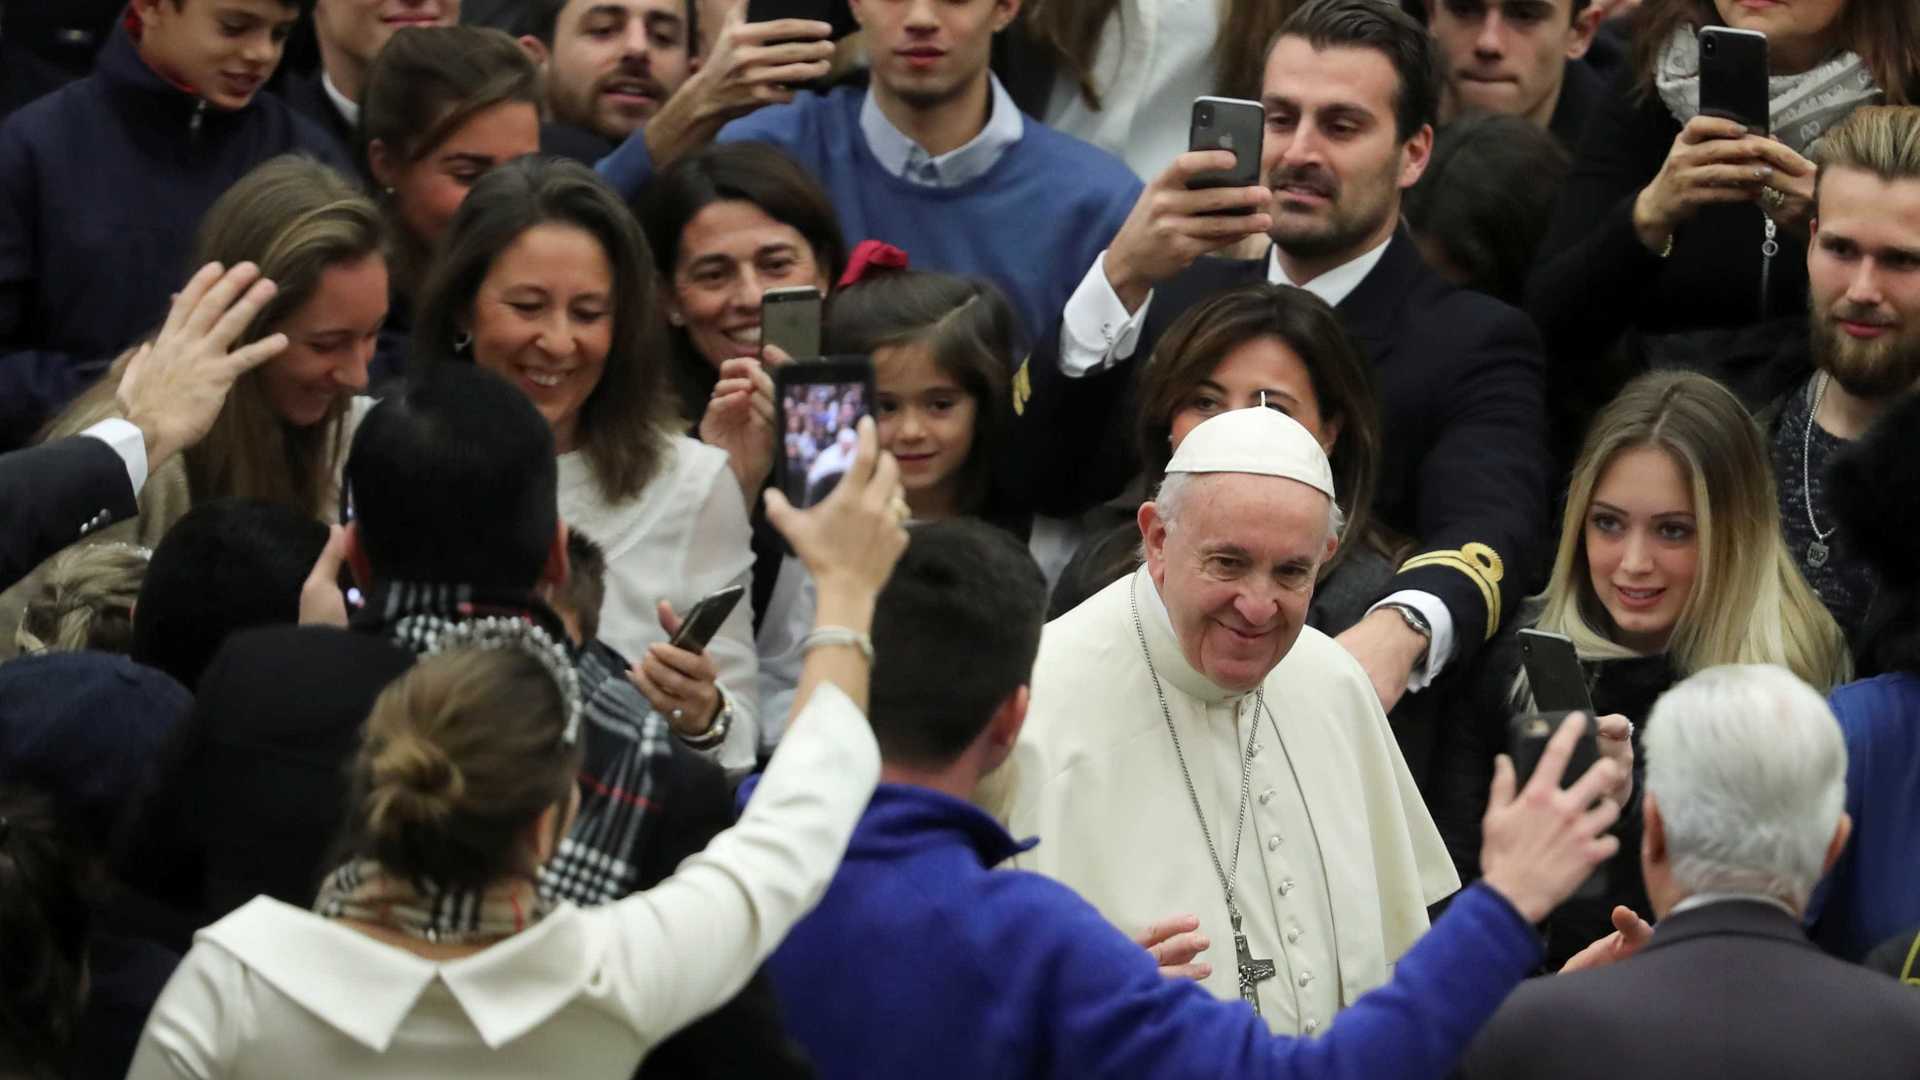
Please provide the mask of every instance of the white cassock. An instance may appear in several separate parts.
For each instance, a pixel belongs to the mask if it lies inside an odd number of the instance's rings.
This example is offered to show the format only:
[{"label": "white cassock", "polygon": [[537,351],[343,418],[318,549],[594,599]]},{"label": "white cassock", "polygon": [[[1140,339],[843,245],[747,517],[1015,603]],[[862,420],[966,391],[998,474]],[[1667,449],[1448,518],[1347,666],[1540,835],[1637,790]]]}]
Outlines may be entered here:
[{"label": "white cassock", "polygon": [[1460,887],[1449,857],[1408,772],[1370,682],[1357,662],[1330,638],[1308,627],[1264,682],[1266,715],[1256,715],[1255,694],[1225,692],[1186,663],[1152,579],[1142,567],[1044,628],[1025,729],[1010,760],[991,777],[980,799],[1017,837],[1038,836],[1042,843],[1015,862],[1068,884],[1130,935],[1167,916],[1195,913],[1212,947],[1202,956],[1214,969],[1203,985],[1223,1000],[1240,998],[1233,937],[1224,897],[1146,664],[1129,603],[1136,588],[1141,624],[1222,866],[1230,866],[1244,752],[1253,741],[1250,799],[1234,880],[1251,957],[1272,960],[1277,971],[1256,988],[1264,1020],[1279,1034],[1313,1034],[1341,1008],[1388,979],[1392,965],[1429,926],[1425,908]]}]

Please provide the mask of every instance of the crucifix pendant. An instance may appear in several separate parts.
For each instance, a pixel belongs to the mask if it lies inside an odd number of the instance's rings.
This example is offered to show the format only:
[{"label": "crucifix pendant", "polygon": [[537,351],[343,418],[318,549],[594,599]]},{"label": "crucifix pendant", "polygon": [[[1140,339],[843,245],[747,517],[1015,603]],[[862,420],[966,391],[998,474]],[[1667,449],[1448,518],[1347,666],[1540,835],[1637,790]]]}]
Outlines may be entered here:
[{"label": "crucifix pendant", "polygon": [[1277,968],[1271,959],[1253,959],[1246,936],[1241,932],[1242,920],[1238,912],[1230,912],[1236,958],[1239,992],[1242,999],[1251,1005],[1257,1015],[1261,1012],[1256,990],[1257,984],[1275,977]]},{"label": "crucifix pendant", "polygon": [[1822,568],[1828,560],[1830,550],[1828,546],[1818,538],[1809,543],[1807,550],[1807,562],[1810,567],[1816,569]]}]

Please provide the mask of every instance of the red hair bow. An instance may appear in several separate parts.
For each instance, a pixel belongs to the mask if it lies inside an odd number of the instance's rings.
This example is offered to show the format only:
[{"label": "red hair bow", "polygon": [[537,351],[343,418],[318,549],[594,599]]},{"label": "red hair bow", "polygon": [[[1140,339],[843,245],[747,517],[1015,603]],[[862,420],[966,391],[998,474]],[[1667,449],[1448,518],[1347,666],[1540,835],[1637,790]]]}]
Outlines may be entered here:
[{"label": "red hair bow", "polygon": [[892,271],[907,270],[910,260],[904,250],[881,241],[871,239],[862,241],[853,249],[846,269],[838,282],[838,287],[845,287],[862,280],[876,271]]}]

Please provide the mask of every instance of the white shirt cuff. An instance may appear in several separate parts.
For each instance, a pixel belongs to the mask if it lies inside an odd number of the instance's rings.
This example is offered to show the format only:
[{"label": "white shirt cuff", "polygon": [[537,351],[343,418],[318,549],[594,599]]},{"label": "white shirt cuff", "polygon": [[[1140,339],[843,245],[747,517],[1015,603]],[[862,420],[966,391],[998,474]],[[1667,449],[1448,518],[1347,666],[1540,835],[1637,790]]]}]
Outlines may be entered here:
[{"label": "white shirt cuff", "polygon": [[1424,689],[1443,671],[1451,657],[1454,645],[1454,629],[1450,612],[1444,603],[1432,594],[1415,590],[1402,590],[1389,595],[1369,608],[1368,614],[1388,604],[1404,604],[1419,612],[1426,620],[1431,631],[1425,663],[1417,666],[1410,675],[1407,688],[1409,692]]},{"label": "white shirt cuff", "polygon": [[1095,374],[1133,355],[1152,299],[1151,291],[1137,312],[1129,314],[1105,274],[1103,250],[1068,301],[1063,312],[1060,365],[1063,373],[1072,379]]},{"label": "white shirt cuff", "polygon": [[144,435],[140,429],[125,419],[110,418],[97,423],[80,432],[82,436],[97,438],[106,443],[123,461],[134,497],[138,497],[148,477],[148,463]]}]

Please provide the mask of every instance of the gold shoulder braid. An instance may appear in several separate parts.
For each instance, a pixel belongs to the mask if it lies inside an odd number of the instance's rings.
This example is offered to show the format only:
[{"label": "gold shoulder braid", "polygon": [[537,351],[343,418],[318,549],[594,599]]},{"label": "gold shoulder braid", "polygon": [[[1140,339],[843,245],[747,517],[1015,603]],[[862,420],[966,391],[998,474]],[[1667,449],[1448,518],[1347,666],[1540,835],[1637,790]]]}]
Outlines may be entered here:
[{"label": "gold shoulder braid", "polygon": [[1502,608],[1499,586],[1504,576],[1504,564],[1497,552],[1487,544],[1470,541],[1457,550],[1444,550],[1421,553],[1407,560],[1400,568],[1400,572],[1431,566],[1445,566],[1462,572],[1479,587],[1485,601],[1487,615],[1485,635],[1490,640],[1499,628]]}]

